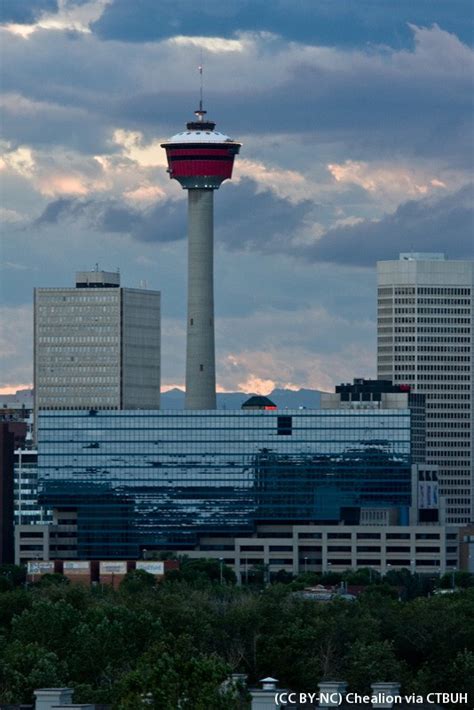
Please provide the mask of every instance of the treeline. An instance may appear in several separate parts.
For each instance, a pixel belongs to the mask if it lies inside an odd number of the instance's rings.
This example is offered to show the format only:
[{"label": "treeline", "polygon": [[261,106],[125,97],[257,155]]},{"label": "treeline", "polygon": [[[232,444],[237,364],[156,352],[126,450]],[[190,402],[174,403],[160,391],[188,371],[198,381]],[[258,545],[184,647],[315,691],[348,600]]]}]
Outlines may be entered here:
[{"label": "treeline", "polygon": [[[232,570],[210,561],[184,562],[182,569],[158,584],[143,571],[129,574],[116,592],[108,587],[87,588],[69,584],[59,575],[51,575],[25,589],[23,571],[17,568],[0,569],[0,703],[31,703],[34,688],[66,686],[75,688],[74,702],[106,703],[119,710],[179,708],[197,710],[230,710],[247,707],[245,698],[226,691],[222,684],[230,673],[247,673],[250,685],[269,674],[279,679],[281,686],[297,690],[316,690],[321,679],[344,679],[354,691],[369,692],[371,682],[400,680],[404,693],[469,692],[474,698],[474,591],[470,575],[443,579],[444,586],[462,583],[468,587],[451,594],[431,594],[425,581],[404,573],[380,580],[369,571],[357,572],[351,584],[368,584],[356,602],[337,598],[327,603],[301,599],[295,592],[322,579],[309,575],[262,587],[258,569],[253,571],[255,585],[237,588]],[[335,575],[329,575],[333,583],[341,580]]]}]

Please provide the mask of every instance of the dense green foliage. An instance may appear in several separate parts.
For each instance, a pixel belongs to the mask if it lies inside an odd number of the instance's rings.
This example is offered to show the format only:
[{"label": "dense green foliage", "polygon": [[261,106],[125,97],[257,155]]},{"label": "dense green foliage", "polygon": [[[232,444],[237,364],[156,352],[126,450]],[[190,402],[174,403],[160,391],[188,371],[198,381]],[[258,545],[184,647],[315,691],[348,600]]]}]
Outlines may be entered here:
[{"label": "dense green foliage", "polygon": [[[130,573],[117,591],[99,586],[91,589],[68,584],[60,575],[50,575],[25,590],[21,571],[12,569],[0,575],[0,702],[30,702],[34,687],[68,686],[75,687],[75,702],[111,703],[115,710],[130,710],[142,707],[224,710],[246,707],[234,693],[223,690],[222,683],[233,672],[247,673],[251,683],[270,674],[280,680],[281,685],[297,690],[315,690],[322,678],[346,679],[354,691],[369,691],[371,681],[401,680],[404,692],[470,692],[474,698],[474,590],[467,578],[458,579],[467,587],[454,593],[426,596],[429,583],[404,573],[395,573],[383,582],[367,571],[346,574],[347,584],[368,584],[357,602],[339,599],[326,603],[304,600],[293,592],[322,579],[309,574],[285,584],[276,580],[268,587],[235,587],[233,572],[212,561],[189,562],[159,585],[146,573]],[[340,581],[334,574],[329,581]]]}]

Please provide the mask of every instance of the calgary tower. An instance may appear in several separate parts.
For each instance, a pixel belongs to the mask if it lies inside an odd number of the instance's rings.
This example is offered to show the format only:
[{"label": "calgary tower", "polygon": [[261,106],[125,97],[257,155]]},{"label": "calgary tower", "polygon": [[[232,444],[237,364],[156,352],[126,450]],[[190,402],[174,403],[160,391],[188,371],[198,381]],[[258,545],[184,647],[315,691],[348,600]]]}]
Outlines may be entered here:
[{"label": "calgary tower", "polygon": [[175,135],[161,145],[166,151],[170,178],[178,180],[183,188],[188,191],[188,292],[185,409],[216,409],[216,403],[213,264],[213,194],[225,179],[231,179],[235,155],[239,153],[241,144],[215,130],[215,123],[205,119],[207,111],[203,110],[201,83],[201,96],[199,108],[195,113],[197,120],[187,123],[186,130]]}]

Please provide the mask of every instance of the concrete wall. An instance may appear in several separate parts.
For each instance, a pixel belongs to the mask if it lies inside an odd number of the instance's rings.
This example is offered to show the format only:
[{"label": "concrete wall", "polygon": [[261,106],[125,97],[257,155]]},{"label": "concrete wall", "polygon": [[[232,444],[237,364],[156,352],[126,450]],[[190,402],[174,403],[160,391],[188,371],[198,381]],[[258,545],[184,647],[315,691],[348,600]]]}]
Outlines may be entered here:
[{"label": "concrete wall", "polygon": [[122,388],[120,409],[160,409],[160,351],[161,329],[160,292],[155,291],[128,289],[122,289],[122,341],[121,350],[122,372]]}]

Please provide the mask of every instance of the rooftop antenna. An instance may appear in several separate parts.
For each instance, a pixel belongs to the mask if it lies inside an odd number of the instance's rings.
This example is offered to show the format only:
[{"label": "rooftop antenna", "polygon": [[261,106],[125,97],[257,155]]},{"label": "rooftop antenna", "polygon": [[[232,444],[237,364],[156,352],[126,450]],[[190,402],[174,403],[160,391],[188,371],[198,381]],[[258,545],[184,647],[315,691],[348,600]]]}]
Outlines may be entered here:
[{"label": "rooftop antenna", "polygon": [[204,117],[207,112],[203,108],[203,54],[201,48],[200,55],[200,63],[198,68],[200,76],[200,94],[199,109],[194,112],[200,122],[202,122]]}]

